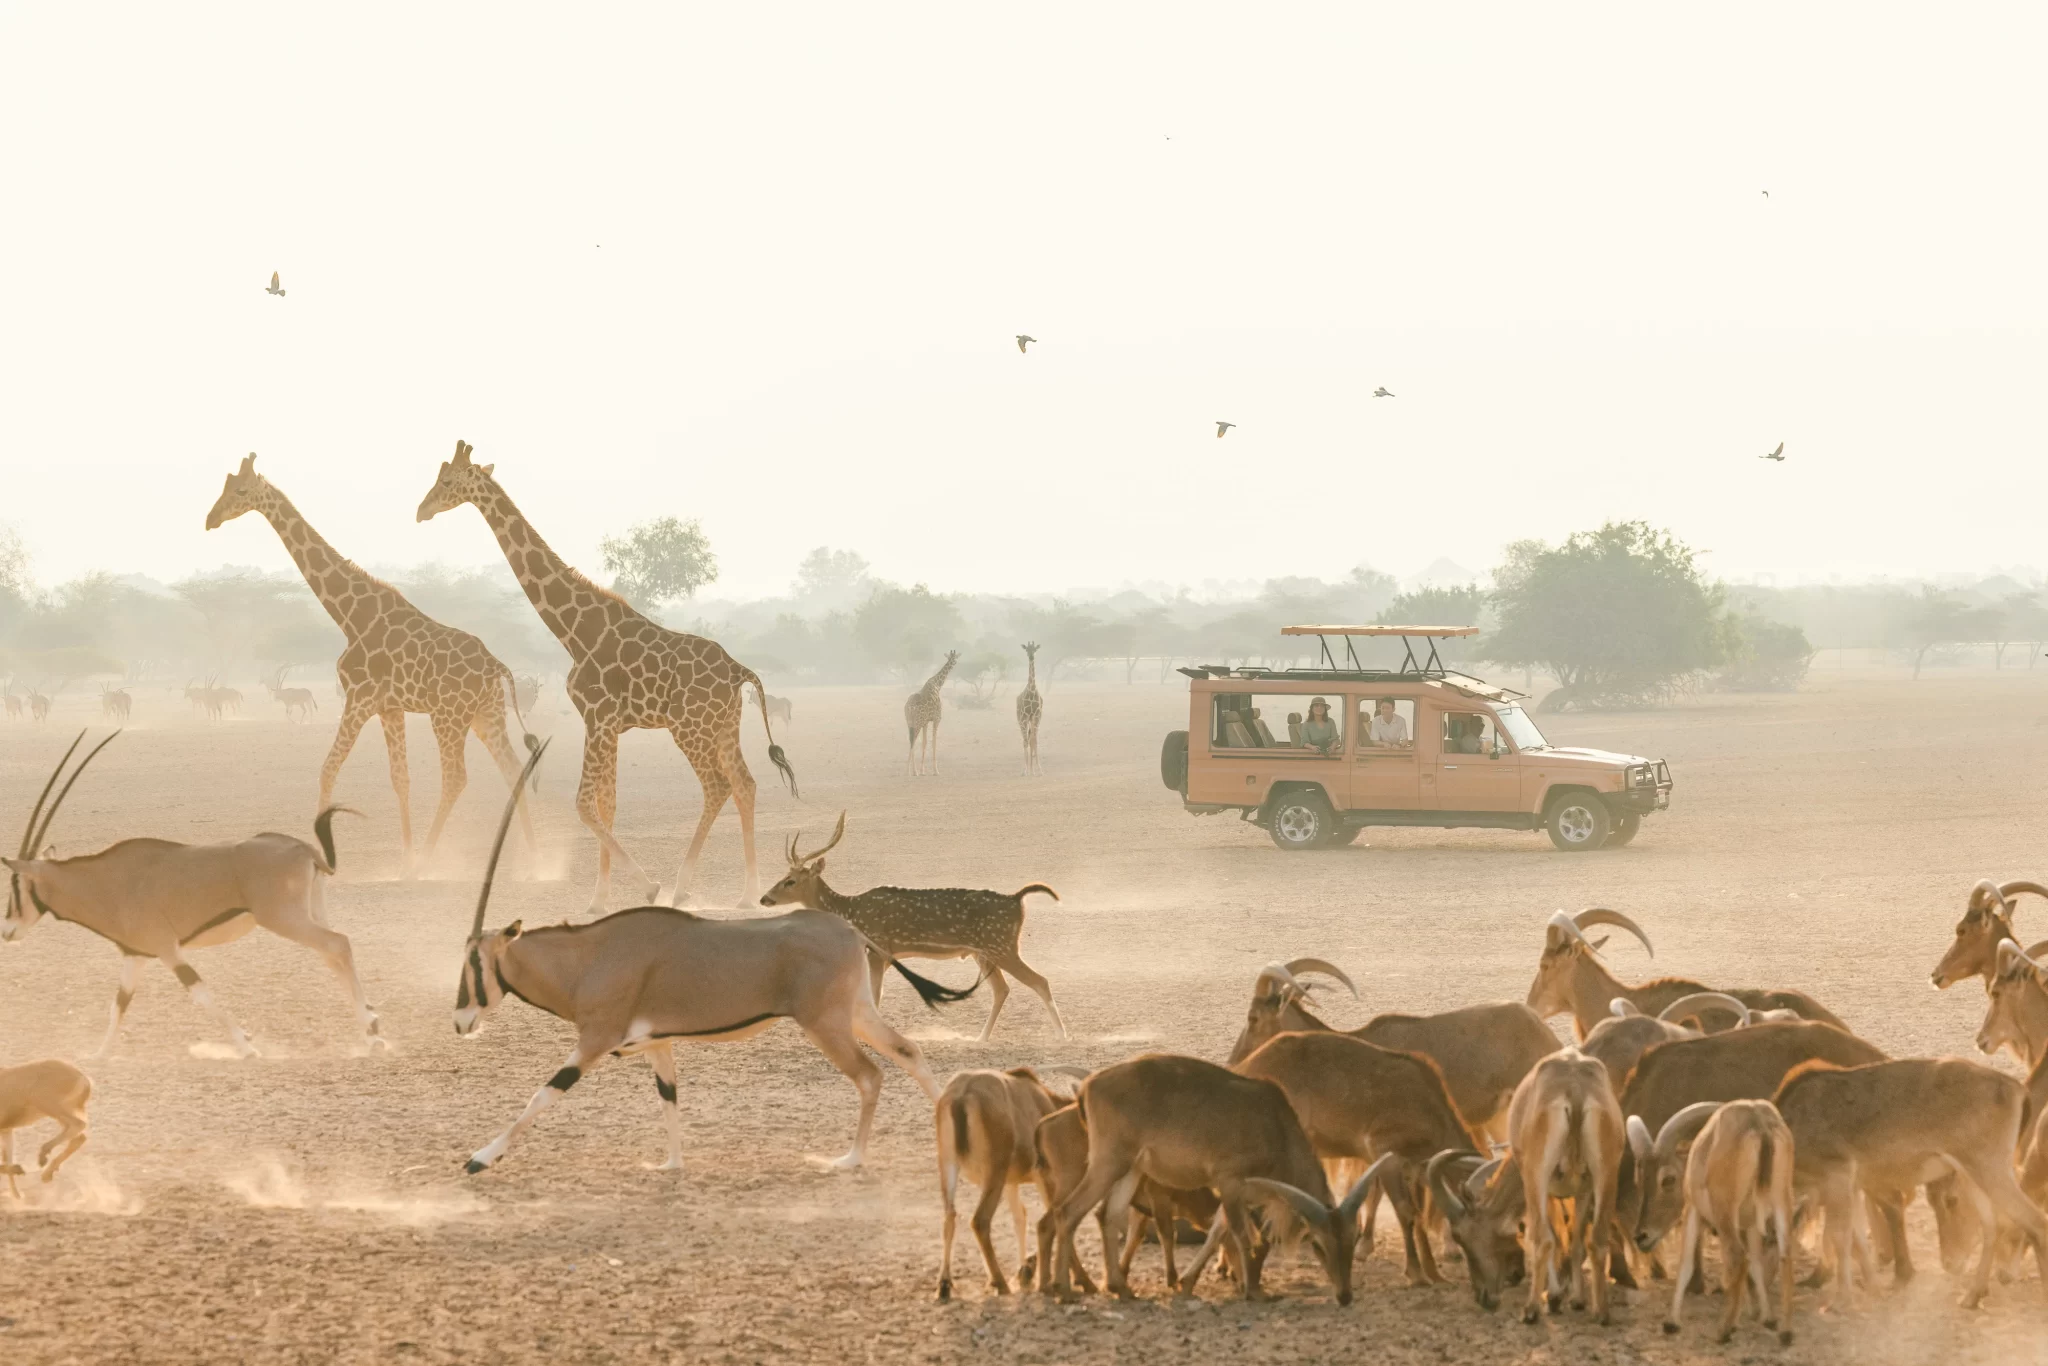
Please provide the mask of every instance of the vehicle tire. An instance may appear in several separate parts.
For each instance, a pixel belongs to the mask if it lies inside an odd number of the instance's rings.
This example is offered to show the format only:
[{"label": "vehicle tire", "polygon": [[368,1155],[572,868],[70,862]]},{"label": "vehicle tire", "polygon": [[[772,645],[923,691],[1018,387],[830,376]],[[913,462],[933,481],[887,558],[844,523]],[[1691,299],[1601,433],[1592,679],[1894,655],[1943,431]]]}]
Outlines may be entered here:
[{"label": "vehicle tire", "polygon": [[1185,731],[1169,732],[1161,750],[1160,769],[1162,781],[1167,788],[1185,794],[1187,786],[1189,742],[1189,734]]},{"label": "vehicle tire", "polygon": [[1571,792],[1554,799],[1544,821],[1550,837],[1557,850],[1568,852],[1585,852],[1601,848],[1606,842],[1612,828],[1612,819],[1604,803],[1591,792]]},{"label": "vehicle tire", "polygon": [[1640,830],[1643,818],[1640,812],[1629,812],[1615,819],[1612,830],[1603,847],[1611,849],[1626,846]]},{"label": "vehicle tire", "polygon": [[1268,830],[1275,845],[1286,851],[1303,851],[1322,847],[1328,843],[1336,829],[1335,815],[1319,791],[1299,790],[1275,799],[1269,811]]},{"label": "vehicle tire", "polygon": [[1328,842],[1330,847],[1348,846],[1355,844],[1367,829],[1363,826],[1339,826],[1334,832]]}]

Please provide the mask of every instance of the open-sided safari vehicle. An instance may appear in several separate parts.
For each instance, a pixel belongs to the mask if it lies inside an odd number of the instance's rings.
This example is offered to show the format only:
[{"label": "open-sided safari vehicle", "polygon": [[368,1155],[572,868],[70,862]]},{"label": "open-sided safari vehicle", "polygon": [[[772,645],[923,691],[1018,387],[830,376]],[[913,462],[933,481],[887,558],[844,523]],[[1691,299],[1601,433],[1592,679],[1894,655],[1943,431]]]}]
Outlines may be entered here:
[{"label": "open-sided safari vehicle", "polygon": [[[1604,751],[1551,746],[1519,702],[1524,695],[1445,668],[1438,655],[1438,639],[1477,634],[1474,627],[1302,625],[1282,628],[1285,635],[1316,635],[1322,644],[1319,667],[1282,670],[1212,666],[1180,668],[1190,679],[1190,729],[1169,733],[1162,754],[1162,778],[1194,815],[1234,811],[1267,831],[1281,849],[1300,850],[1351,842],[1367,825],[1546,830],[1559,850],[1579,851],[1624,845],[1635,837],[1645,816],[1667,808],[1672,785],[1666,762]],[[1365,668],[1353,644],[1355,637],[1396,637],[1403,641],[1404,658],[1396,668]],[[1332,638],[1342,642],[1343,661],[1332,651]]]}]

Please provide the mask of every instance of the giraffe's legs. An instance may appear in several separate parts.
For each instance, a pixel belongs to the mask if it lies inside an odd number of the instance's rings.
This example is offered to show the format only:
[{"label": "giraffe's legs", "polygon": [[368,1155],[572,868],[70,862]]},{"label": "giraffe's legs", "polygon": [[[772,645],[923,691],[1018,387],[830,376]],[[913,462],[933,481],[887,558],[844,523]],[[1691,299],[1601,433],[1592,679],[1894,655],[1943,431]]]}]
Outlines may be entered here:
[{"label": "giraffe's legs", "polygon": [[939,723],[938,717],[934,717],[930,724],[929,730],[930,740],[930,754],[928,768],[930,774],[936,776],[938,772],[938,745]]},{"label": "giraffe's legs", "polygon": [[409,802],[409,771],[406,744],[404,711],[388,705],[378,713],[385,737],[392,784],[397,799],[402,851],[402,876],[410,879],[414,874],[414,867]]},{"label": "giraffe's legs", "polygon": [[[502,713],[487,704],[477,715],[472,723],[472,729],[491,755],[508,784],[518,785],[522,765],[512,749]],[[529,852],[538,856],[538,846],[529,803],[525,794],[520,793],[517,810]]]},{"label": "giraffe's legs", "polygon": [[346,702],[335,737],[321,771],[319,801],[315,811],[327,809],[339,773],[361,730],[376,710],[367,697],[351,695]]},{"label": "giraffe's legs", "polygon": [[611,827],[616,799],[618,729],[606,720],[586,720],[586,745],[577,795],[577,814],[600,841],[599,871],[591,905],[592,914],[603,912],[609,891],[612,859],[617,858],[636,887],[636,892],[651,902],[659,892],[658,884],[650,884],[645,873],[613,836]]},{"label": "giraffe's legs", "polygon": [[[671,899],[671,905],[682,906],[693,883],[702,848],[714,823],[734,789],[726,774],[721,755],[710,749],[701,735],[685,730],[681,722],[671,726],[671,734],[696,773],[703,791],[703,806],[699,821],[678,872]],[[754,878],[749,876],[750,901],[759,898]],[[744,810],[744,824],[751,826],[751,804],[750,800]]]},{"label": "giraffe's legs", "polygon": [[427,837],[423,859],[431,860],[449,813],[466,786],[466,767],[465,744],[468,732],[467,718],[453,712],[435,712],[430,718],[438,746],[441,770],[441,792],[436,814]]}]

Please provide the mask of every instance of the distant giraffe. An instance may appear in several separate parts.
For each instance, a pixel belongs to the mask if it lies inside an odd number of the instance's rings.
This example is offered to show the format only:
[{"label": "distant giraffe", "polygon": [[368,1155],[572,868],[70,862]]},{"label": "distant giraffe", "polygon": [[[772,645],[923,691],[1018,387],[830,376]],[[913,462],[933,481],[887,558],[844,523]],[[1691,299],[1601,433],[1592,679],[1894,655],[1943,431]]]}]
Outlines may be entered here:
[{"label": "distant giraffe", "polygon": [[[546,544],[492,477],[493,466],[472,463],[470,445],[458,441],[454,458],[442,464],[438,478],[418,508],[419,522],[467,502],[480,510],[539,617],[572,657],[565,688],[587,727],[577,812],[600,841],[599,869],[591,910],[603,910],[614,857],[649,901],[660,891],[613,836],[619,733],[634,728],[667,729],[690,763],[704,792],[703,812],[676,879],[671,901],[680,902],[691,881],[709,831],[729,798],[738,810],[746,865],[745,906],[757,902],[760,891],[754,844],[754,784],[738,745],[745,685],[766,696],[760,679],[713,641],[663,628],[568,565]],[[795,793],[795,777],[763,711],[769,758]]]},{"label": "distant giraffe", "polygon": [[[205,523],[209,531],[247,512],[258,512],[270,522],[317,598],[348,640],[336,666],[345,702],[337,733],[321,771],[317,810],[328,809],[337,776],[363,727],[372,716],[381,720],[399,813],[403,865],[408,876],[414,869],[404,717],[410,712],[429,715],[439,748],[442,779],[440,802],[426,841],[425,855],[431,856],[451,809],[466,785],[465,742],[471,731],[484,743],[508,783],[517,783],[521,766],[507,737],[504,718],[512,676],[476,637],[428,618],[395,589],[338,554],[269,480],[254,472],[252,453],[227,480]],[[534,847],[534,832],[526,802],[518,807],[529,849]]]},{"label": "distant giraffe", "polygon": [[[909,772],[913,777],[922,772],[936,775],[937,734],[942,712],[940,692],[959,657],[957,649],[948,652],[943,664],[905,704],[904,713],[909,736],[910,753]],[[926,742],[926,754],[921,764],[919,754],[919,743],[921,736]]]},{"label": "distant giraffe", "polygon": [[1043,712],[1042,697],[1036,684],[1035,656],[1040,647],[1035,641],[1021,646],[1027,656],[1027,683],[1016,699],[1016,716],[1024,747],[1027,776],[1042,774],[1038,759],[1038,731]]}]

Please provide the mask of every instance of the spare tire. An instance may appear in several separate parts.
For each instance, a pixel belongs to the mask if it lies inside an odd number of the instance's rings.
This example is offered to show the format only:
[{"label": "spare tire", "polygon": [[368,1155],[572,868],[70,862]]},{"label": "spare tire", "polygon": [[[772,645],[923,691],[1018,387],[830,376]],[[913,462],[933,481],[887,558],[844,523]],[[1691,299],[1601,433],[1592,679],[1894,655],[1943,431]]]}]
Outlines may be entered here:
[{"label": "spare tire", "polygon": [[1173,731],[1166,737],[1161,751],[1160,768],[1162,782],[1168,788],[1186,795],[1188,764],[1189,733],[1185,731]]}]

